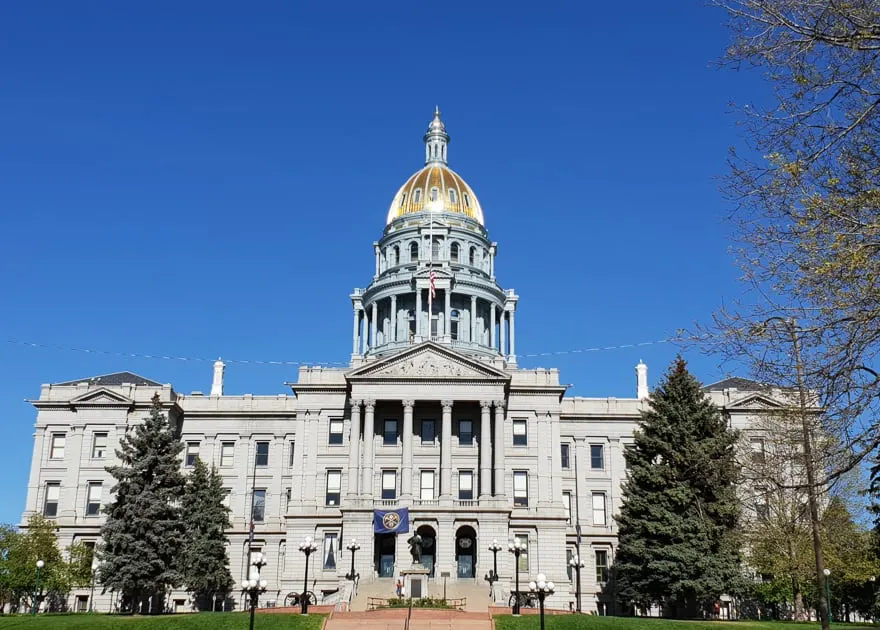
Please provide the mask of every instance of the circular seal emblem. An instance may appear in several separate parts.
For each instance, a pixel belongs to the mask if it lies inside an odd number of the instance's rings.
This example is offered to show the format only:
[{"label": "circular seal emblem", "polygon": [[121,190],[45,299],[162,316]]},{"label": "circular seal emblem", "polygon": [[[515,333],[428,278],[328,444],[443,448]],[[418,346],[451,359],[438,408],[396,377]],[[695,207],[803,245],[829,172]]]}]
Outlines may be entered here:
[{"label": "circular seal emblem", "polygon": [[390,512],[385,514],[382,518],[382,522],[385,528],[392,530],[397,528],[400,524],[400,516],[395,512]]}]

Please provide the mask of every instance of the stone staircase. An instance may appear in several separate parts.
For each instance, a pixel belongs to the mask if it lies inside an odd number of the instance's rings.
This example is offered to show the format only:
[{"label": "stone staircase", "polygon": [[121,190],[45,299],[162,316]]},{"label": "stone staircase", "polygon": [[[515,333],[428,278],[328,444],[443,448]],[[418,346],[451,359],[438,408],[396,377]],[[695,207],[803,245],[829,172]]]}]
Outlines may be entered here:
[{"label": "stone staircase", "polygon": [[[439,609],[413,609],[409,625],[410,630],[492,630],[492,621],[488,612],[473,612]],[[406,627],[407,609],[381,609],[372,611],[352,612],[334,612],[326,622],[324,630],[402,630]]]},{"label": "stone staircase", "polygon": [[[448,582],[445,588],[447,599],[466,599],[466,605],[465,610],[469,612],[487,612],[491,602],[488,584],[480,584],[475,582]],[[351,600],[350,612],[362,612],[367,610],[369,598],[391,598],[395,596],[395,586],[396,580],[391,578],[380,578],[370,582],[360,582],[356,596]],[[443,579],[429,581],[427,595],[432,598],[441,598],[444,594]]]}]

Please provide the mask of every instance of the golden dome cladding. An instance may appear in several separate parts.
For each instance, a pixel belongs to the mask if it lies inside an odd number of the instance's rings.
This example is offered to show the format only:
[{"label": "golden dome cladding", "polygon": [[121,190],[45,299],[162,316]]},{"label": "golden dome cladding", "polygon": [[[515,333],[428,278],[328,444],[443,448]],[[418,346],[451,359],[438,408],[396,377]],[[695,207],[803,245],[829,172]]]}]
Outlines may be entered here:
[{"label": "golden dome cladding", "polygon": [[429,210],[461,214],[478,221],[482,225],[484,220],[481,207],[472,189],[459,175],[443,164],[431,163],[413,175],[409,179],[399,190],[395,196],[388,213],[388,223],[404,215]]}]

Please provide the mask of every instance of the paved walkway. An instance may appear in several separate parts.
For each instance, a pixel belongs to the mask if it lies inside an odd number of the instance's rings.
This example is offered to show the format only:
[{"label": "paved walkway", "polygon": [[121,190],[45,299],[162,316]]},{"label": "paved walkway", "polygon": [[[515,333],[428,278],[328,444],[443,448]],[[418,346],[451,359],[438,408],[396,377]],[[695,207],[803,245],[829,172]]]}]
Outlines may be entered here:
[{"label": "paved walkway", "polygon": [[[492,622],[488,612],[473,612],[437,609],[413,609],[410,624],[410,630],[492,630]],[[341,613],[336,611],[327,622],[324,630],[400,630],[404,628],[408,609],[381,609],[372,611]]]}]

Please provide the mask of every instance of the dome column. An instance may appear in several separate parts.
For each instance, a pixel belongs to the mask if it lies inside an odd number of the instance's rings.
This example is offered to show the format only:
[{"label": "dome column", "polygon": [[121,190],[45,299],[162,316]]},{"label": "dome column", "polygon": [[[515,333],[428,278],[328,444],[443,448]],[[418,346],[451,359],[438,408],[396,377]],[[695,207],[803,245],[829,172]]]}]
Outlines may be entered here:
[{"label": "dome column", "polygon": [[393,294],[390,298],[390,329],[391,327],[390,335],[386,332],[386,344],[390,338],[390,342],[397,342],[397,296]]},{"label": "dome column", "polygon": [[372,305],[372,314],[370,328],[370,348],[374,349],[376,346],[377,326],[378,308],[378,304],[375,300]]},{"label": "dome column", "polygon": [[502,307],[499,320],[500,344],[500,352],[502,356],[506,358],[507,354],[505,322],[507,313]]},{"label": "dome column", "polygon": [[451,335],[451,286],[444,291],[445,297],[445,310],[444,333],[444,337],[450,344],[452,340]]},{"label": "dome column", "polygon": [[416,343],[421,342],[422,328],[422,308],[421,289],[417,287],[416,290],[416,298],[415,321],[415,331]]},{"label": "dome column", "polygon": [[496,337],[496,315],[495,306],[494,302],[490,302],[490,345],[493,350],[497,350]]},{"label": "dome column", "polygon": [[356,307],[352,310],[354,311],[353,324],[353,346],[352,355],[358,355],[359,337],[360,309]]},{"label": "dome column", "polygon": [[470,343],[476,343],[476,326],[477,304],[477,298],[474,294],[471,297],[470,322]]},{"label": "dome column", "polygon": [[515,333],[515,309],[509,311],[510,339],[510,355],[509,362],[516,363]]}]

